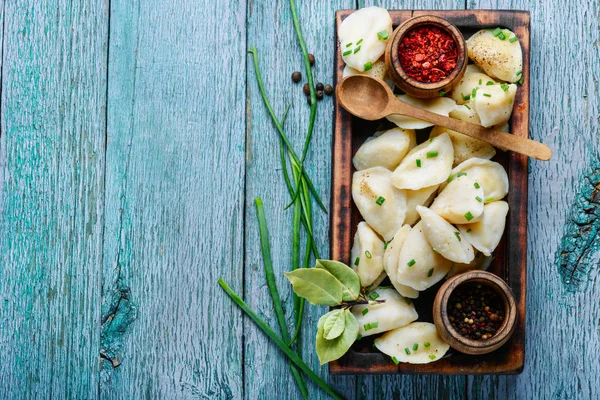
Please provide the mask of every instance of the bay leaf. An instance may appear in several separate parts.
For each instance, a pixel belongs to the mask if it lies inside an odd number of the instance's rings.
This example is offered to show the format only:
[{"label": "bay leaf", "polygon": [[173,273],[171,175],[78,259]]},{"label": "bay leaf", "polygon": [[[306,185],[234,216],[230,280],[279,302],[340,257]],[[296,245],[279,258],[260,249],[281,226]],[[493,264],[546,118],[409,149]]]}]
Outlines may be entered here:
[{"label": "bay leaf", "polygon": [[345,315],[344,310],[338,309],[330,312],[326,314],[327,318],[324,323],[324,332],[323,334],[325,339],[330,340],[334,339],[338,337],[343,333],[345,326]]},{"label": "bay leaf", "polygon": [[300,297],[305,299],[314,305],[322,305],[333,306],[340,305],[342,301],[343,292],[341,283],[330,273],[324,269],[310,268],[301,268],[290,272],[284,272],[284,274],[292,284],[294,292]]},{"label": "bay leaf", "polygon": [[345,315],[345,327],[342,334],[338,337],[332,340],[325,339],[324,334],[325,321],[329,318],[327,314],[320,318],[316,338],[316,351],[321,365],[334,360],[338,359],[344,355],[355,341],[356,341],[359,330],[358,323],[352,313],[347,308],[343,312]]},{"label": "bay leaf", "polygon": [[361,283],[359,275],[354,270],[343,263],[332,260],[317,260],[316,263],[315,268],[325,269],[337,279],[339,280],[342,286],[343,293],[342,300],[345,301],[352,301],[357,300],[360,293]]}]

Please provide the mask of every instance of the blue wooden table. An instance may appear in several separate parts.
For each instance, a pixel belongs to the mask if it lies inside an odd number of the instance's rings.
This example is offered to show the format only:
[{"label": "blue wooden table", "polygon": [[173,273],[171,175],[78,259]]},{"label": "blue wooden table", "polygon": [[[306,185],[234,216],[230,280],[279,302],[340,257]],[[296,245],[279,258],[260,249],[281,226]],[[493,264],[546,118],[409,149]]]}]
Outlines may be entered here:
[{"label": "blue wooden table", "polygon": [[[292,104],[285,127],[299,151],[308,121],[308,107],[299,87],[291,84],[290,73],[303,68],[287,0],[4,0],[1,11],[0,260],[0,399],[100,398],[283,399],[299,397],[283,355],[236,307],[216,284],[222,276],[275,328],[276,324],[264,278],[253,199],[262,196],[269,221],[276,271],[289,269],[292,217],[278,159],[278,139],[260,98],[246,49],[257,45],[268,93],[279,116],[288,103]],[[315,79],[329,84],[333,78],[334,11],[374,4],[389,8],[424,9],[502,8],[532,11],[531,136],[553,147],[556,156],[549,162],[530,162],[527,346],[526,367],[521,376],[407,376],[329,377],[314,355],[314,326],[323,309],[308,307],[301,343],[304,360],[348,399],[410,398],[587,399],[600,398],[600,328],[598,271],[600,219],[595,219],[597,190],[600,58],[599,1],[485,0],[331,1],[299,0],[299,17],[309,49],[316,56]],[[306,167],[325,202],[329,195],[333,99],[327,98],[319,103],[316,129]],[[328,254],[328,215],[316,211],[315,233],[321,253]],[[290,287],[278,272],[278,283],[292,324]],[[311,382],[311,398],[327,398]]]}]

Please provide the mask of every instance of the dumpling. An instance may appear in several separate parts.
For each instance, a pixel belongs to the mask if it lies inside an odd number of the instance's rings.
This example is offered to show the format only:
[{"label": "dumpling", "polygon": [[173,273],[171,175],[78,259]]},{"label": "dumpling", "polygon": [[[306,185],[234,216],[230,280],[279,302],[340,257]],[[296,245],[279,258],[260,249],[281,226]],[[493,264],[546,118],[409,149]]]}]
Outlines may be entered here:
[{"label": "dumpling", "polygon": [[440,126],[435,126],[430,133],[430,137],[437,137],[444,133],[448,134],[453,144],[454,154],[453,167],[468,159],[474,157],[487,159],[491,159],[496,153],[496,152],[493,146],[483,141],[469,137],[465,135]]},{"label": "dumpling", "polygon": [[351,252],[351,258],[352,266],[361,278],[361,285],[364,287],[371,285],[380,275],[383,271],[383,263],[384,243],[371,228],[366,222],[360,222],[357,227],[357,231],[354,238],[354,243]]},{"label": "dumpling", "polygon": [[373,77],[378,78],[384,81],[392,88],[394,87],[393,80],[392,82],[387,73],[387,67],[382,56],[379,60],[372,64],[372,68],[366,71],[362,72],[355,69],[347,65],[344,67],[343,74],[343,78],[350,76],[359,75],[365,75]]},{"label": "dumpling", "polygon": [[408,324],[417,319],[418,315],[412,303],[407,302],[403,297],[398,294],[394,288],[378,288],[376,292],[371,292],[371,297],[375,293],[379,296],[375,300],[384,300],[386,302],[372,305],[369,304],[353,306],[351,310],[359,324],[359,334],[364,337],[388,331]]},{"label": "dumpling", "polygon": [[500,200],[507,195],[509,188],[508,176],[504,168],[499,163],[488,160],[476,158],[471,158],[453,169],[447,181],[442,183],[442,191],[448,181],[451,181],[460,174],[464,174],[477,182],[484,189],[484,203]]},{"label": "dumpling", "polygon": [[480,252],[476,252],[474,259],[468,264],[462,263],[453,263],[451,268],[446,277],[449,278],[459,274],[465,272],[473,270],[487,270],[491,264],[494,258],[493,256],[486,256]]},{"label": "dumpling", "polygon": [[[426,99],[418,98],[407,95],[397,95],[398,99],[409,104],[422,109],[448,117],[449,113],[455,108],[456,104],[452,99],[445,97],[438,97],[430,99]],[[388,120],[394,123],[399,127],[406,129],[421,129],[433,126],[435,124],[398,114],[394,114],[387,117]]]},{"label": "dumpling", "polygon": [[480,221],[475,223],[462,225],[457,226],[463,237],[477,249],[487,256],[490,256],[500,242],[505,228],[506,218],[509,208],[507,203],[503,201],[497,201],[485,205],[483,215]]},{"label": "dumpling", "polygon": [[477,91],[476,97],[471,99],[471,103],[474,110],[480,118],[481,125],[485,127],[491,127],[495,125],[503,125],[510,119],[512,112],[517,86],[513,84],[498,85],[486,86]]},{"label": "dumpling", "polygon": [[405,192],[394,187],[391,182],[391,171],[381,167],[374,167],[364,170],[355,172],[353,176],[352,189],[352,193],[353,199],[359,211],[367,223],[386,240],[390,240],[402,225],[405,219],[406,203],[406,197]]},{"label": "dumpling", "polygon": [[432,185],[434,186],[425,187],[421,189],[415,190],[405,190],[407,201],[406,215],[404,223],[406,224],[413,225],[419,219],[419,215],[415,208],[419,205],[429,206],[434,199],[437,190],[440,185]]},{"label": "dumpling", "polygon": [[402,247],[399,257],[397,281],[401,284],[409,286],[420,291],[424,290],[432,286],[438,282],[446,275],[450,268],[452,263],[433,250],[433,246],[428,242],[425,236],[423,226],[422,220],[409,232]]},{"label": "dumpling", "polygon": [[396,233],[392,241],[388,243],[383,256],[383,267],[395,289],[404,297],[412,298],[416,298],[420,295],[418,291],[408,286],[400,284],[397,280],[398,266],[399,255],[407,235],[411,229],[409,225],[404,225]]},{"label": "dumpling", "polygon": [[424,364],[436,361],[443,357],[449,349],[449,345],[441,339],[434,324],[425,322],[414,322],[406,326],[398,328],[388,332],[375,340],[374,344],[377,349],[391,357],[397,362],[416,364]]},{"label": "dumpling", "polygon": [[443,134],[438,137],[429,140],[412,149],[405,157],[393,173],[391,178],[393,185],[400,189],[408,189],[415,190],[439,184],[447,179],[451,171],[454,157],[454,153],[451,140],[447,134]]},{"label": "dumpling", "polygon": [[434,250],[448,260],[460,263],[468,263],[472,261],[475,255],[473,248],[467,241],[462,239],[460,234],[455,227],[445,220],[435,212],[425,207],[418,206],[417,210],[421,216],[421,222],[424,234],[427,240]]},{"label": "dumpling", "polygon": [[[338,32],[338,36],[340,43],[340,49],[344,62],[349,66],[360,72],[367,70],[384,54],[387,43],[387,38],[391,36],[393,30],[391,17],[385,8],[373,7],[367,7],[358,10],[349,15],[340,25]],[[385,31],[388,35],[381,35],[380,33]]]},{"label": "dumpling", "polygon": [[432,204],[430,208],[447,221],[451,223],[462,224],[478,221],[483,212],[484,206],[484,191],[480,184],[470,177],[465,175],[462,175],[453,179],[438,195]]},{"label": "dumpling", "polygon": [[509,40],[516,36],[509,30],[505,29],[500,31],[506,40],[500,40],[499,35],[494,36],[495,31],[488,29],[484,29],[477,32],[466,41],[468,54],[469,58],[485,71],[489,75],[508,82],[516,82],[521,78],[522,64],[522,52],[519,40],[512,42]]},{"label": "dumpling", "polygon": [[462,78],[458,84],[453,90],[450,97],[459,105],[462,105],[468,102],[474,89],[484,87],[489,83],[487,82],[498,83],[487,75],[482,72],[479,68],[474,68],[470,64]]},{"label": "dumpling", "polygon": [[[461,105],[457,105],[449,114],[450,117],[471,123],[478,125],[482,125],[479,117],[473,109],[471,102],[470,101]],[[477,140],[476,138],[472,140]]]},{"label": "dumpling", "polygon": [[416,135],[414,130],[406,130],[399,128],[394,128],[389,130],[381,132],[376,132],[373,137],[368,138],[361,146],[356,153],[352,161],[354,166],[358,170],[362,170],[378,166],[380,166],[392,171],[398,166],[409,150],[416,146]]},{"label": "dumpling", "polygon": [[[380,275],[369,285],[366,287],[366,291],[369,292],[374,290],[378,288],[381,283],[387,278],[387,275],[385,271],[382,271]],[[384,252],[385,250],[385,243],[384,245]]]}]

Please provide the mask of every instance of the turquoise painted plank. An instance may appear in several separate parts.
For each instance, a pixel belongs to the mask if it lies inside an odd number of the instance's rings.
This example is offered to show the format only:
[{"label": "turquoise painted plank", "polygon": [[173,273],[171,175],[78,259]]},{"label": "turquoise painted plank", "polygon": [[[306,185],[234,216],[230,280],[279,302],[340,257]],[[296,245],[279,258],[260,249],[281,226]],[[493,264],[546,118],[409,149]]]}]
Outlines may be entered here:
[{"label": "turquoise painted plank", "polygon": [[525,398],[590,399],[600,397],[600,360],[594,356],[600,348],[598,313],[600,306],[597,300],[600,293],[597,270],[599,258],[597,240],[591,247],[592,262],[595,266],[588,275],[589,280],[576,289],[562,281],[559,273],[560,261],[557,255],[562,252],[561,237],[572,218],[571,214],[577,200],[598,183],[586,180],[584,176],[598,168],[599,143],[597,134],[599,110],[597,83],[600,77],[598,46],[598,1],[572,3],[567,0],[543,3],[524,0],[468,0],[468,8],[526,9],[531,11],[531,136],[549,145],[554,151],[554,158],[548,162],[530,161],[528,220],[528,273],[526,365],[523,373],[516,377],[477,377],[468,379],[469,397],[485,399]]},{"label": "turquoise painted plank", "polygon": [[2,355],[0,366],[0,395],[3,399],[66,398],[97,399],[99,354],[100,280],[102,249],[103,203],[107,30],[108,24],[107,1],[47,1],[4,1],[0,158],[0,290],[2,298],[0,309],[0,348]]},{"label": "turquoise painted plank", "polygon": [[[263,197],[269,224],[272,253],[278,285],[291,328],[293,311],[290,285],[281,272],[291,269],[291,242],[292,209],[282,210],[289,202],[289,197],[282,175],[279,158],[279,139],[260,97],[251,61],[248,57],[248,104],[246,188],[245,299],[276,329],[277,323],[266,285],[258,236],[258,229],[253,201],[255,197]],[[293,27],[288,0],[271,1],[250,1],[248,5],[248,47],[256,46],[259,52],[262,71],[268,95],[278,115],[282,115],[287,103],[291,104],[286,124],[286,132],[294,144],[297,153],[301,152],[309,121],[309,107],[301,90],[306,78],[301,53]],[[245,361],[244,398],[249,399],[280,399],[299,398],[300,394],[292,378],[284,356],[248,319],[244,325],[245,339]],[[334,36],[334,14],[337,9],[354,8],[354,0],[338,0],[329,2],[297,1],[300,22],[309,51],[317,57],[314,69],[315,82],[332,83],[333,78]],[[327,97],[319,102],[313,139],[306,167],[324,201],[328,206],[330,189],[333,98]],[[327,309],[307,304],[301,339],[303,359],[336,389],[351,399],[355,397],[355,377],[327,377],[327,366],[320,367],[314,350],[317,320]],[[319,249],[323,257],[328,255],[329,216],[318,210],[315,203],[314,227]],[[310,399],[328,398],[309,381]],[[292,82],[291,73],[296,70],[301,71],[304,79],[299,85]]]},{"label": "turquoise painted plank", "polygon": [[242,315],[217,284],[217,278],[222,277],[235,289],[242,293],[244,175],[245,155],[245,8],[245,1],[198,2],[189,0],[131,1],[112,0],[111,7],[108,91],[106,204],[103,258],[102,351],[106,358],[102,364],[100,391],[102,398],[242,398]]}]

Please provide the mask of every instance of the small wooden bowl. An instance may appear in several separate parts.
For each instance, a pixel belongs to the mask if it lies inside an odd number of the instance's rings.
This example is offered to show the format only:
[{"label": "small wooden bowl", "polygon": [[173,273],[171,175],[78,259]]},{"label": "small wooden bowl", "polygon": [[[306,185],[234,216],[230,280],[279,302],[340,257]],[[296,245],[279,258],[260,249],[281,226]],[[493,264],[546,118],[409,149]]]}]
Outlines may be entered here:
[{"label": "small wooden bowl", "polygon": [[[435,298],[433,306],[433,312],[434,322],[441,337],[453,348],[463,353],[477,355],[488,353],[497,349],[506,343],[513,333],[516,325],[517,310],[513,294],[509,286],[499,277],[489,272],[483,271],[472,271],[457,275],[447,280],[440,288]],[[449,298],[454,290],[463,284],[473,282],[486,285],[491,288],[504,300],[505,318],[502,324],[493,337],[487,340],[474,340],[466,338],[456,331],[449,320],[447,311]]]},{"label": "small wooden bowl", "polygon": [[[466,42],[462,34],[455,25],[443,18],[426,15],[412,18],[397,27],[388,41],[385,53],[385,61],[389,76],[397,87],[404,92],[415,97],[426,98],[440,97],[440,91],[449,92],[459,83],[465,72],[468,62]],[[406,33],[414,28],[424,25],[435,26],[447,32],[452,36],[456,43],[458,48],[458,55],[456,67],[446,78],[438,82],[432,83],[424,83],[416,80],[408,76],[402,68],[400,62],[398,49],[402,39]]]}]

